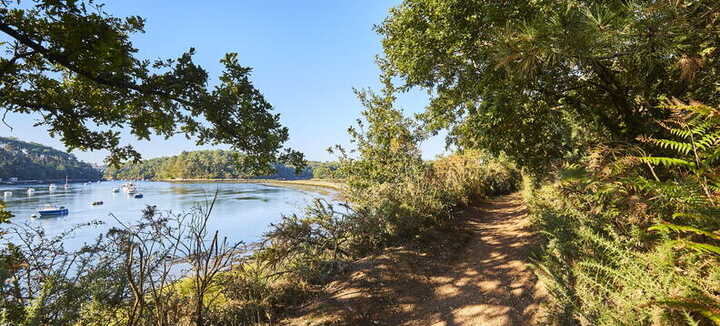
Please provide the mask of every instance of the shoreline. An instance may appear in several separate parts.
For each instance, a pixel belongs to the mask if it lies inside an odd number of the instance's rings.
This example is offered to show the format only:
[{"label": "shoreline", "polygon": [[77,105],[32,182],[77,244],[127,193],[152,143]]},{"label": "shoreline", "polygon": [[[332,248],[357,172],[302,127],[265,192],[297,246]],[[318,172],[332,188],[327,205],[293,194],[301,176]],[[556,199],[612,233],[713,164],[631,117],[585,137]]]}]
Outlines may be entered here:
[{"label": "shoreline", "polygon": [[[339,192],[343,191],[345,187],[342,181],[334,179],[304,179],[290,180],[268,179],[158,179],[154,180],[146,180],[149,181],[158,182],[181,183],[201,182],[208,183],[251,183],[284,186],[298,186],[315,187],[331,189]],[[122,181],[120,180],[109,180],[112,181]]]}]

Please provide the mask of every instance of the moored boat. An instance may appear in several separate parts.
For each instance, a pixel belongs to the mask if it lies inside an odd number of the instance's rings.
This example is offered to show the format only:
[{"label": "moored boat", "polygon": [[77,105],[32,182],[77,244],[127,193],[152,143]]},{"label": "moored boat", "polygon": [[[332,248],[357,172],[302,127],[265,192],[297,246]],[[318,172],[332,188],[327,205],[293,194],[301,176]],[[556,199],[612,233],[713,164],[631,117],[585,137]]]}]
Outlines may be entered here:
[{"label": "moored boat", "polygon": [[48,191],[53,191],[57,189],[57,186],[54,184],[50,184],[48,188],[50,190]]},{"label": "moored boat", "polygon": [[136,193],[137,191],[136,185],[132,183],[126,183],[122,185],[122,188],[126,193],[131,195]]},{"label": "moored boat", "polygon": [[34,194],[35,190],[34,188],[30,188],[26,190],[28,191],[27,192],[29,195]]},{"label": "moored boat", "polygon": [[5,191],[3,194],[4,197],[11,197],[13,193],[10,191]]},{"label": "moored boat", "polygon": [[70,212],[69,211],[66,207],[62,206],[59,207],[55,206],[51,206],[49,205],[37,211],[41,218],[42,217],[49,216],[55,216],[66,215]]},{"label": "moored boat", "polygon": [[141,193],[137,194],[136,195],[135,193],[134,198],[139,199],[143,198],[145,196]]}]

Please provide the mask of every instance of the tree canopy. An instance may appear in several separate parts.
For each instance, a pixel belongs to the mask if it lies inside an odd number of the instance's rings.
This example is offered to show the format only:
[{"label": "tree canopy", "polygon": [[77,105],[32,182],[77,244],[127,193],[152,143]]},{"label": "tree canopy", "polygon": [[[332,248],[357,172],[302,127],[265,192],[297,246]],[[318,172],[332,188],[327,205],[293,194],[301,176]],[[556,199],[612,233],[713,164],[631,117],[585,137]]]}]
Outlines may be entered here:
[{"label": "tree canopy", "polygon": [[561,1],[407,0],[391,11],[390,16],[376,29],[383,37],[385,71],[402,80],[401,90],[418,86],[431,92],[433,100],[421,116],[430,130],[451,129],[450,140],[462,147],[483,148],[506,153],[524,166],[538,169],[557,159],[571,156],[597,141],[632,142],[641,134],[652,134],[660,129],[653,122],[667,113],[654,109],[667,98],[692,99],[712,105],[718,104],[717,87],[720,77],[717,49],[720,39],[720,3],[710,0],[688,1],[585,1],[565,0]]},{"label": "tree canopy", "polygon": [[143,17],[116,17],[105,11],[103,5],[91,0],[44,0],[22,1],[0,0],[0,30],[5,36],[0,44],[0,105],[4,110],[3,117],[9,113],[25,114],[34,113],[43,116],[36,125],[47,127],[50,135],[59,137],[70,150],[110,150],[108,162],[115,165],[126,159],[139,159],[139,153],[121,141],[119,129],[127,127],[136,138],[149,140],[152,134],[167,137],[182,134],[200,144],[226,143],[245,154],[246,163],[265,168],[270,162],[285,161],[300,166],[304,164],[302,153],[282,148],[288,137],[288,130],[279,123],[279,114],[272,114],[272,107],[250,81],[251,68],[241,66],[236,53],[228,53],[221,61],[226,68],[213,88],[209,86],[208,72],[192,61],[196,49],[191,49],[174,59],[149,60],[140,58],[130,39],[133,34],[145,32]]}]

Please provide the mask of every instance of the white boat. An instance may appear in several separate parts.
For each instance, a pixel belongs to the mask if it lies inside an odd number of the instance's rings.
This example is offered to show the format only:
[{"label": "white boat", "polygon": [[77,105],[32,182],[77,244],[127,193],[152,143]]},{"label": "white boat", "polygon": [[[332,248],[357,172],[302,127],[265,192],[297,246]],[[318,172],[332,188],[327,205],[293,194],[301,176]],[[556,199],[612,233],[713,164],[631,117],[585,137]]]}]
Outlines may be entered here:
[{"label": "white boat", "polygon": [[10,191],[5,191],[3,194],[3,196],[7,198],[7,197],[11,197],[13,193]]},{"label": "white boat", "polygon": [[50,191],[53,191],[57,189],[57,186],[54,184],[50,184],[49,187],[48,187]]},{"label": "white boat", "polygon": [[66,181],[64,187],[65,190],[67,190],[71,187],[70,186],[68,182],[68,178],[66,175]]},{"label": "white boat", "polygon": [[29,195],[34,194],[35,190],[34,188],[30,188],[26,190],[28,191],[27,192]]},{"label": "white boat", "polygon": [[131,183],[126,183],[122,185],[122,189],[128,194],[134,194],[137,192],[137,188],[135,184]]}]

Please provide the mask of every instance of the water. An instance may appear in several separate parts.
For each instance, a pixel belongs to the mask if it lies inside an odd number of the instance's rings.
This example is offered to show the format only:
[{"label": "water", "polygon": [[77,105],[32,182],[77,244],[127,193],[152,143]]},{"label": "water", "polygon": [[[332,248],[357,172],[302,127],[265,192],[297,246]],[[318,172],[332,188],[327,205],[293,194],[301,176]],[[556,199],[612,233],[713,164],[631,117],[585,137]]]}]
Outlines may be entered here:
[{"label": "water", "polygon": [[[121,187],[122,182],[103,182],[87,184],[72,184],[69,190],[64,190],[62,184],[54,191],[49,191],[47,185],[0,186],[0,196],[7,191],[13,191],[12,197],[4,197],[8,210],[16,216],[10,222],[17,224],[41,225],[50,236],[58,234],[75,225],[100,220],[103,224],[83,228],[65,241],[66,248],[79,248],[82,244],[91,242],[98,235],[115,226],[120,226],[118,220],[125,224],[132,224],[140,219],[142,210],[148,205],[155,205],[160,211],[178,213],[187,212],[197,205],[204,205],[209,202],[217,190],[217,199],[208,224],[209,231],[213,232],[217,230],[231,241],[256,242],[269,228],[271,223],[279,221],[283,214],[301,213],[306,205],[316,198],[332,200],[332,193],[320,193],[316,191],[246,183],[187,183],[141,182],[136,183],[138,192],[145,196],[141,199],[136,199],[123,192],[113,194],[112,189]],[[70,213],[65,216],[45,218],[30,217],[47,204],[67,207]],[[32,187],[37,191],[30,196],[26,190]],[[104,205],[96,206],[90,205],[96,201],[103,201]]]}]

